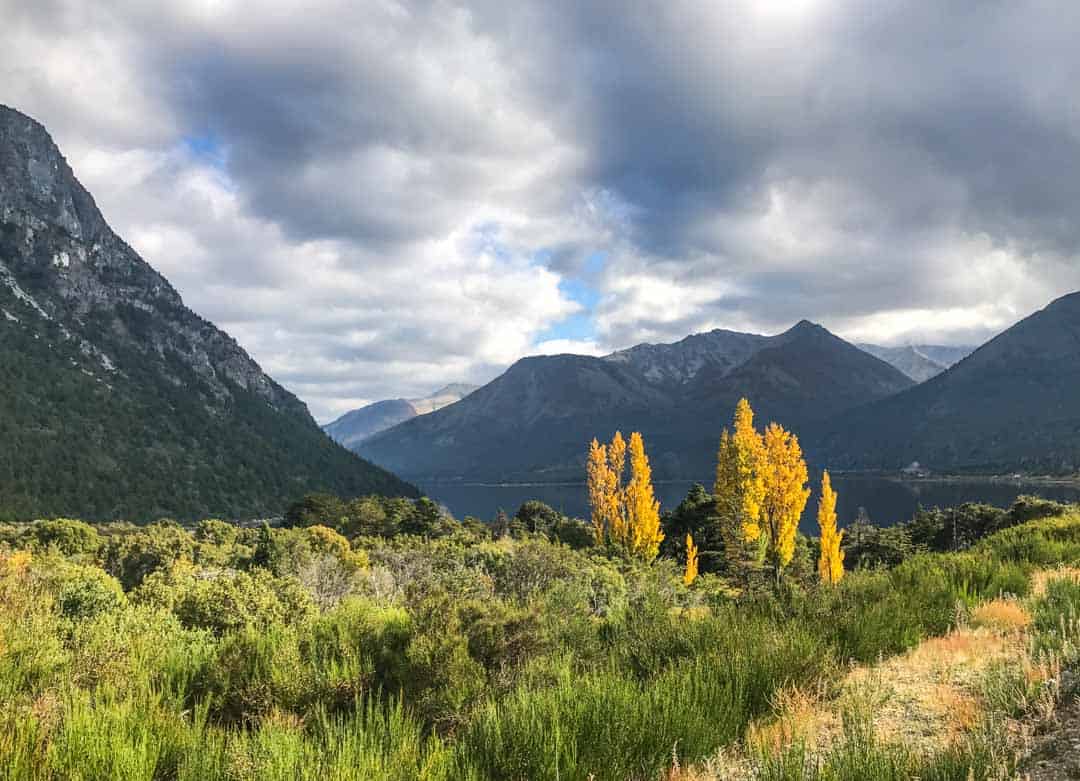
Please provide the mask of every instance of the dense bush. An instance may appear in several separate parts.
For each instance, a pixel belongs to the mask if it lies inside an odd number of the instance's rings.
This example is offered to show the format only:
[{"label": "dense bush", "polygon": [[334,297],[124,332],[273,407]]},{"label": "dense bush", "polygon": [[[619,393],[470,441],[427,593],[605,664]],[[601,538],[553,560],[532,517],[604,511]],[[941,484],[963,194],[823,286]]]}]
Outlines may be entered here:
[{"label": "dense bush", "polygon": [[52,546],[65,555],[74,556],[81,554],[95,554],[101,543],[100,537],[94,527],[84,522],[67,519],[56,519],[54,520],[39,520],[29,526],[23,536],[23,543],[36,549],[45,549]]},{"label": "dense bush", "polygon": [[77,572],[65,578],[56,598],[60,614],[68,618],[81,619],[91,618],[120,607],[126,599],[118,582],[102,570],[91,567],[80,567]]},{"label": "dense bush", "polygon": [[[688,589],[677,560],[662,557],[650,565],[595,549],[561,544],[554,531],[565,519],[529,505],[497,536],[424,510],[403,524],[403,505],[370,501],[361,514],[352,503],[309,503],[291,528],[239,528],[208,520],[189,530],[173,524],[98,527],[96,544],[79,525],[16,527],[4,538],[20,549],[0,551],[0,763],[11,779],[433,779],[655,779],[673,763],[700,760],[742,736],[751,720],[770,712],[781,688],[819,686],[851,660],[871,662],[950,629],[968,604],[1003,593],[1024,594],[1033,568],[1080,562],[1080,515],[1073,513],[1012,525],[953,554],[907,552],[894,566],[855,570],[835,588],[817,585],[810,543],[800,541],[783,589],[704,574]],[[870,766],[903,778],[916,760],[839,751],[831,760],[842,778]],[[1080,610],[1080,589],[1052,583],[1035,623],[1048,625]]]}]

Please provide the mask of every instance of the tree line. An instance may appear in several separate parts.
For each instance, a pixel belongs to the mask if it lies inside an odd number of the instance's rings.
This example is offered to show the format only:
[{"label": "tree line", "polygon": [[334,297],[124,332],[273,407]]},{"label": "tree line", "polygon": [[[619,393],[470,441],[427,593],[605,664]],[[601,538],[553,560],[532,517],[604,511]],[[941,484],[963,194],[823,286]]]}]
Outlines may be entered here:
[{"label": "tree line", "polygon": [[[794,554],[799,521],[810,496],[807,467],[797,436],[774,421],[759,432],[754,426],[754,411],[745,397],[735,407],[732,430],[723,429],[718,450],[713,496],[714,528],[722,545],[728,575],[747,583],[754,570],[767,566],[777,587]],[[588,494],[595,545],[606,546],[648,562],[656,558],[665,537],[651,482],[651,471],[642,435],[633,431],[628,448],[620,432],[616,431],[610,443],[602,444],[594,438],[590,444],[586,464]],[[823,475],[817,515],[820,533],[817,570],[821,581],[834,586],[844,575],[843,531],[837,529],[836,496],[827,470]],[[686,532],[684,580],[688,586],[696,579],[699,567],[698,548],[691,532]],[[629,449],[629,468],[625,462]]]}]

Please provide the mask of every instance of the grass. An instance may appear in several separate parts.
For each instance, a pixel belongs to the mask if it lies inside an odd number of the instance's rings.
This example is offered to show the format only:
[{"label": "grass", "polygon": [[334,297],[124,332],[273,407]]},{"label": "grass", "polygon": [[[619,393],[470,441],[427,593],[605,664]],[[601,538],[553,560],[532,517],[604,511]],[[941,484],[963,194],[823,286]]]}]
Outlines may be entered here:
[{"label": "grass", "polygon": [[738,752],[724,754],[698,766],[689,776],[702,781],[745,778],[809,781],[841,779],[1002,779],[1015,777],[1030,747],[1029,736],[1054,722],[1054,711],[1070,693],[1063,690],[1064,673],[1080,663],[1080,581],[1074,568],[1035,571],[1028,600],[1012,597],[991,599],[973,606],[969,620],[944,636],[928,638],[905,654],[854,668],[833,693],[792,690],[776,700],[774,711],[750,726]]},{"label": "grass", "polygon": [[[301,601],[294,617],[283,616],[285,601],[245,593],[249,623],[220,620],[229,603],[209,603],[196,612],[173,611],[180,588],[199,595],[232,593],[200,582],[217,576],[210,567],[174,580],[152,574],[143,590],[116,595],[85,554],[77,568],[55,553],[0,552],[0,779],[15,781],[91,780],[420,779],[603,781],[718,778],[725,767],[769,779],[990,778],[1012,761],[1000,737],[1009,723],[1048,710],[1048,684],[1079,658],[1080,565],[1080,513],[1001,531],[962,554],[920,554],[891,570],[851,572],[837,589],[795,584],[784,593],[732,602],[723,591],[686,591],[674,567],[633,568],[542,543],[514,546],[430,544],[390,551],[404,586],[346,596],[315,611]],[[289,596],[297,586],[288,573],[252,579]],[[378,572],[378,549],[361,575],[382,589],[396,571]],[[238,548],[204,549],[198,555],[234,562]]]}]

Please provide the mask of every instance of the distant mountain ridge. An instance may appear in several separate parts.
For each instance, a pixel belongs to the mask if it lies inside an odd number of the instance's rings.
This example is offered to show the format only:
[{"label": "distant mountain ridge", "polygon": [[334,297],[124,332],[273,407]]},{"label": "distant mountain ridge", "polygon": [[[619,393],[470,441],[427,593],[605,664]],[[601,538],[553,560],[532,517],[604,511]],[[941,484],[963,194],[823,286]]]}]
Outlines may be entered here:
[{"label": "distant mountain ridge", "polygon": [[974,351],[975,347],[965,346],[921,345],[912,345],[889,347],[865,343],[856,343],[857,347],[889,363],[917,382],[924,382],[941,373]]},{"label": "distant mountain ridge", "polygon": [[252,517],[280,513],[288,501],[309,490],[416,495],[416,489],[340,448],[321,432],[303,403],[265,374],[235,340],[188,309],[172,286],[111,231],[89,193],[81,186],[44,127],[9,107],[0,106],[0,385],[0,441],[0,519],[69,514],[90,519],[221,516]]},{"label": "distant mountain ridge", "polygon": [[1080,292],[1060,298],[1008,329],[940,375],[894,397],[875,402],[836,421],[822,440],[822,456],[838,466],[862,469],[896,469],[916,461],[933,470],[990,473],[1018,470],[1039,473],[1071,474],[1080,470],[1080,319]]},{"label": "distant mountain ridge", "polygon": [[768,337],[720,330],[692,336],[671,345],[641,345],[603,357],[572,355],[536,356],[520,360],[499,377],[450,407],[402,423],[362,441],[357,451],[374,461],[416,480],[526,481],[581,480],[583,458],[589,438],[610,436],[614,430],[640,430],[645,436],[657,478],[707,478],[711,471],[720,430],[729,423],[737,400],[744,394],[753,399],[761,424],[775,418],[796,431],[853,407],[911,388],[913,381],[887,363],[851,345],[817,325],[804,321],[783,333]]},{"label": "distant mountain ridge", "polygon": [[479,387],[463,383],[450,383],[426,397],[411,399],[403,398],[377,401],[346,413],[335,420],[323,426],[328,435],[341,445],[353,449],[369,437],[416,416],[432,412],[462,399]]},{"label": "distant mountain ridge", "polygon": [[641,344],[603,356],[604,360],[622,365],[639,374],[652,385],[673,386],[691,382],[701,371],[710,370],[721,373],[733,370],[744,363],[754,354],[769,343],[769,337],[720,329],[691,335],[677,342],[669,344]]}]

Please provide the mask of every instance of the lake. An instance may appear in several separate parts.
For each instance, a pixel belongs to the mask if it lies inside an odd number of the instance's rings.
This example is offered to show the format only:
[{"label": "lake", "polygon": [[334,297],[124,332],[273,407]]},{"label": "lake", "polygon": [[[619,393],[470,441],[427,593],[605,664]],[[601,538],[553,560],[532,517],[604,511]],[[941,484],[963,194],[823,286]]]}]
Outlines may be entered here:
[{"label": "lake", "polygon": [[[1064,502],[1080,502],[1080,487],[1073,485],[1026,484],[1021,482],[957,481],[901,481],[880,477],[833,476],[833,485],[838,494],[837,509],[840,525],[844,527],[856,518],[860,508],[864,507],[872,522],[884,526],[910,519],[920,504],[926,507],[949,507],[972,501],[1007,507],[1021,494],[1033,494]],[[524,501],[537,499],[572,517],[587,518],[589,514],[585,484],[520,484],[498,485],[456,484],[432,484],[421,486],[430,497],[445,505],[457,519],[469,515],[486,520],[494,518],[500,508],[511,516]],[[694,481],[658,482],[654,488],[662,510],[674,508],[685,496]],[[816,533],[816,512],[819,484],[816,480],[801,523],[802,532]]]}]

